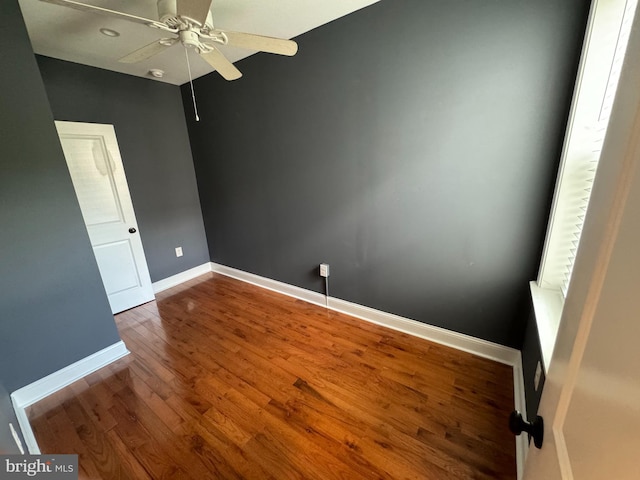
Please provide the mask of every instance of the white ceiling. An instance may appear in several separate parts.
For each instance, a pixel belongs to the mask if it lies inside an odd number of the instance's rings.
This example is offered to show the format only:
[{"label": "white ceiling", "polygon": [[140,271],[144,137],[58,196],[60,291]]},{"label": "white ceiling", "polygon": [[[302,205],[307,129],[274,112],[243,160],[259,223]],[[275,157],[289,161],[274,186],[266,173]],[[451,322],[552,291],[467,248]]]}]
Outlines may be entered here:
[{"label": "white ceiling", "polygon": [[[160,38],[172,36],[144,25],[128,22],[35,0],[19,0],[34,51],[38,54],[82,64],[147,78],[152,78],[148,73],[150,69],[163,69],[166,75],[160,81],[180,85],[188,81],[188,75],[184,49],[179,43],[155,56],[136,64],[124,64],[117,61],[121,57]],[[213,0],[212,10],[214,25],[218,28],[289,39],[357,10],[375,3],[380,0]],[[158,16],[155,0],[77,0],[81,2],[156,20]],[[214,71],[211,67],[191,51],[189,55],[193,79]],[[220,45],[220,50],[230,61],[235,62],[255,52]],[[100,33],[100,28],[109,28],[120,33],[119,37],[111,38]],[[296,55],[305,55],[301,48]]]}]

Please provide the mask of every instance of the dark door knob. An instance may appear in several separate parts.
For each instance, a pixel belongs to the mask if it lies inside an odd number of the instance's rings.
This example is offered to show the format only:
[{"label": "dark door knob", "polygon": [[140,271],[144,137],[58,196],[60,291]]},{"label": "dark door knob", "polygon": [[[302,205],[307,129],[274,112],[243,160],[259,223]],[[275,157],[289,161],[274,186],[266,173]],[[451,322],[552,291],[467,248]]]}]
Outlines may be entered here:
[{"label": "dark door knob", "polygon": [[132,227],[128,229],[129,233],[134,234],[132,233],[136,233],[137,230],[134,228]]},{"label": "dark door knob", "polygon": [[520,435],[524,431],[528,433],[533,438],[535,446],[539,449],[542,447],[544,434],[544,424],[542,416],[537,416],[535,420],[530,423],[524,420],[521,413],[518,411],[514,411],[510,414],[509,421],[509,430],[516,435]]}]

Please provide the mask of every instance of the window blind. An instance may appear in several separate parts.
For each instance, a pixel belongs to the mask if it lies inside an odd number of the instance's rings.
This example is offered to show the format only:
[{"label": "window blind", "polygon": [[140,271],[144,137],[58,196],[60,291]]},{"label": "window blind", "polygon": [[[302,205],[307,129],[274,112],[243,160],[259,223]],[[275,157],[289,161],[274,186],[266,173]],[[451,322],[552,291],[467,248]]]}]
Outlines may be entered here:
[{"label": "window blind", "polygon": [[603,7],[607,22],[601,22],[600,28],[592,30],[588,49],[583,54],[583,64],[580,72],[566,136],[553,204],[538,281],[539,287],[561,292],[565,298],[569,284],[592,189],[606,133],[629,37],[631,25],[636,8],[637,0],[622,0],[617,2],[608,2],[612,7]]}]

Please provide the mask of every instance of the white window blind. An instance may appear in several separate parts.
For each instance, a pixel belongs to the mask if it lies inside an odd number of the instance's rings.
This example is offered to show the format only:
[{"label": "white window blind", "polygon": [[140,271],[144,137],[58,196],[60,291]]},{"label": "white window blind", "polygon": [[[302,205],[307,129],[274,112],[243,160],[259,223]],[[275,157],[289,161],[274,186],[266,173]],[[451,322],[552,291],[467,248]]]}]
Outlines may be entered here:
[{"label": "white window blind", "polygon": [[607,129],[630,31],[637,0],[596,0],[591,14],[599,16],[592,24],[583,56],[564,145],[560,168],[538,281],[539,288],[557,291],[566,296],[580,239],[591,191]]}]

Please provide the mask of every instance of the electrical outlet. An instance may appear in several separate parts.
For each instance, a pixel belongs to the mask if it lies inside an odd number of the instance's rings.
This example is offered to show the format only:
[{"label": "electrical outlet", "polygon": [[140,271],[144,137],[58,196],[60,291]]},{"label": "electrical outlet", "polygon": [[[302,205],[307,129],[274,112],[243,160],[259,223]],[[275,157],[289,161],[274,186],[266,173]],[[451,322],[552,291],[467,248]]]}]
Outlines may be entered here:
[{"label": "electrical outlet", "polygon": [[176,247],[175,250],[176,257],[181,257],[183,256],[183,252],[182,247]]},{"label": "electrical outlet", "polygon": [[536,392],[538,390],[542,372],[542,369],[540,361],[538,361],[534,378],[534,388]]},{"label": "electrical outlet", "polygon": [[320,264],[320,276],[325,278],[329,276],[329,264],[323,263],[324,264]]}]

